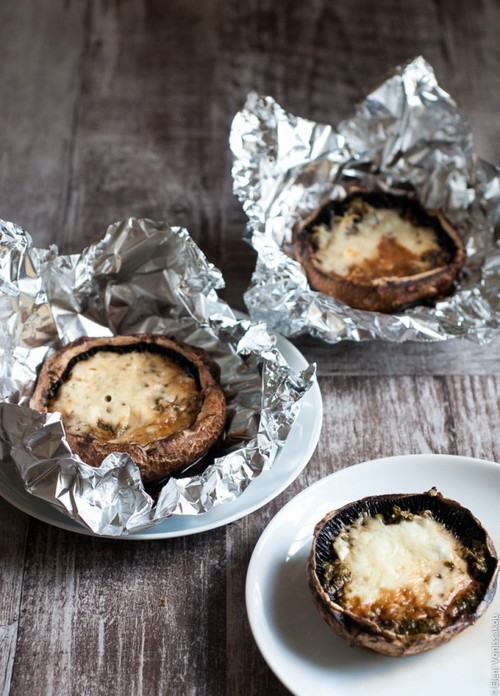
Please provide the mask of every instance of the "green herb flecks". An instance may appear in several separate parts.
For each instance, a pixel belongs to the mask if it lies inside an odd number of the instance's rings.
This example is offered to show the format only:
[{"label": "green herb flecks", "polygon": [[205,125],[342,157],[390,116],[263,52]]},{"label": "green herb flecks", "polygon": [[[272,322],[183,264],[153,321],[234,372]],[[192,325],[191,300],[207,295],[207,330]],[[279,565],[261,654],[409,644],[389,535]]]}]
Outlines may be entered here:
[{"label": "green herb flecks", "polygon": [[487,556],[488,553],[485,545],[477,540],[474,540],[463,547],[461,553],[462,557],[467,561],[469,570],[473,577],[480,580],[488,571]]},{"label": "green herb flecks", "polygon": [[340,595],[345,583],[351,579],[351,572],[348,566],[337,558],[332,562],[325,562],[323,566],[324,574],[324,584],[325,588],[330,595],[338,597]]}]

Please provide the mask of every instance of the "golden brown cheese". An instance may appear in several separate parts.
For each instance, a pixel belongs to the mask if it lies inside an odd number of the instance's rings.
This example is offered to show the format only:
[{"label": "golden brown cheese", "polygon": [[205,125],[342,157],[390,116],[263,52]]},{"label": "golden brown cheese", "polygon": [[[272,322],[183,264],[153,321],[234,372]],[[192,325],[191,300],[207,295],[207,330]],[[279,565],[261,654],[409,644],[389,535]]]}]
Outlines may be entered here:
[{"label": "golden brown cheese", "polygon": [[80,435],[89,434],[98,439],[116,443],[131,442],[142,444],[165,437],[189,427],[194,423],[201,407],[199,390],[195,379],[179,365],[165,355],[151,352],[129,352],[125,353],[98,351],[93,355],[76,363],[72,368],[70,376],[59,388],[55,398],[50,403],[50,410],[60,411],[67,431]]},{"label": "golden brown cheese", "polygon": [[342,563],[349,569],[350,578],[344,585],[342,595],[342,606],[367,619],[399,622],[403,619],[419,619],[429,617],[443,624],[448,623],[447,612],[457,598],[476,584],[469,574],[467,563],[462,556],[460,543],[444,526],[431,517],[414,515],[411,520],[402,520],[394,524],[386,524],[382,517],[361,517],[340,534],[333,543],[334,550]]},{"label": "golden brown cheese", "polygon": [[[446,265],[449,261],[449,255],[440,245],[436,232],[433,228],[420,225],[402,216],[397,209],[385,208],[376,208],[355,198],[350,209],[345,215],[333,217],[331,227],[323,223],[314,227],[313,234],[315,248],[314,263],[326,274],[333,274],[346,278],[359,281],[368,281],[382,277],[403,277],[416,275]],[[357,212],[362,204],[361,214]]]}]

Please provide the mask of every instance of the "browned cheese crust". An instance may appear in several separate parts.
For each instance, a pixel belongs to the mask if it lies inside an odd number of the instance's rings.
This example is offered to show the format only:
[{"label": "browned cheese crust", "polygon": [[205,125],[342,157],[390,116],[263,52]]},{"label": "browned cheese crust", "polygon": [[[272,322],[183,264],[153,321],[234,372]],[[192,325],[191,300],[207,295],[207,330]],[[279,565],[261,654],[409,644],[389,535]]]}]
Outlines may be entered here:
[{"label": "browned cheese crust", "polygon": [[[97,468],[106,456],[113,452],[125,452],[133,458],[140,470],[144,483],[157,481],[169,475],[174,474],[200,459],[219,439],[223,433],[226,416],[226,406],[225,397],[219,383],[220,371],[216,362],[203,350],[154,334],[141,334],[100,338],[81,338],[69,344],[48,357],[41,367],[30,405],[41,412],[55,411],[52,405],[62,387],[70,382],[72,369],[76,364],[102,352],[120,354],[140,352],[166,356],[173,363],[181,367],[196,385],[196,411],[193,415],[194,421],[190,425],[168,435],[147,441],[126,441],[126,435],[118,442],[108,441],[94,432],[80,432],[76,429],[66,428],[68,442],[73,452],[79,455],[84,462]],[[127,373],[116,376],[119,379],[127,379]],[[137,393],[132,399],[141,400],[141,393]]]},{"label": "browned cheese crust", "polygon": [[[425,210],[420,204],[406,197],[375,193],[363,193],[356,191],[342,201],[329,203],[314,212],[294,228],[293,239],[295,258],[303,267],[312,288],[331,296],[357,309],[390,313],[418,303],[433,301],[450,293],[465,260],[464,246],[455,229],[440,212]],[[379,248],[378,257],[368,266],[355,268],[344,275],[326,269],[318,261],[317,228],[322,224],[329,226],[349,213],[349,207],[355,199],[363,201],[379,211],[390,210],[400,211],[402,218],[434,229],[441,252],[434,255],[436,260],[434,266],[422,272],[409,271],[411,264],[404,259],[405,253],[398,244],[397,235],[385,239]],[[352,232],[356,235],[356,223],[352,227]],[[397,265],[401,260],[401,266],[398,271]]]}]

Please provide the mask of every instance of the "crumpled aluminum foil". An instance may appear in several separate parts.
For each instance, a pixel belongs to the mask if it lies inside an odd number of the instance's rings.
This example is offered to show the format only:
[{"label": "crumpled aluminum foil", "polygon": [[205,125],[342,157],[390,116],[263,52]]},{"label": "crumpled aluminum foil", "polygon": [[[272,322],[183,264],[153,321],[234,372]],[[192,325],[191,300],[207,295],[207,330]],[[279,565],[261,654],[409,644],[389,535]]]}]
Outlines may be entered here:
[{"label": "crumpled aluminum foil", "polygon": [[[16,466],[27,491],[45,500],[98,535],[119,536],[155,525],[172,515],[198,515],[241,494],[262,471],[271,467],[297,416],[301,399],[316,379],[314,365],[297,374],[288,364],[263,325],[239,319],[215,292],[224,285],[221,272],[209,263],[186,230],[147,220],[130,218],[109,227],[105,237],[79,254],[60,256],[55,247],[45,250],[35,248],[29,234],[10,222],[0,222],[0,400],[0,467]],[[39,367],[48,352],[81,336],[101,336],[146,332],[163,333],[207,350],[219,364],[228,407],[227,438],[220,454],[203,473],[168,479],[155,502],[144,489],[137,466],[127,454],[117,453],[107,456],[99,469],[88,466],[70,451],[59,413],[42,414],[28,407]]]},{"label": "crumpled aluminum foil", "polygon": [[[356,108],[353,116],[334,128],[286,113],[271,97],[250,93],[243,110],[234,117],[229,140],[234,157],[233,173],[234,191],[248,216],[247,239],[257,252],[256,267],[245,300],[252,321],[265,321],[270,329],[291,337],[307,333],[332,344],[342,340],[437,341],[460,337],[486,343],[499,325],[500,252],[494,235],[500,220],[500,169],[474,156],[470,125],[451,97],[438,85],[432,68],[421,56],[397,69]],[[310,288],[303,269],[288,253],[293,225],[328,200],[342,198],[351,184],[398,194],[413,190],[426,208],[440,208],[457,228],[465,243],[467,261],[454,293],[431,307],[420,306],[392,315],[357,310]]]}]

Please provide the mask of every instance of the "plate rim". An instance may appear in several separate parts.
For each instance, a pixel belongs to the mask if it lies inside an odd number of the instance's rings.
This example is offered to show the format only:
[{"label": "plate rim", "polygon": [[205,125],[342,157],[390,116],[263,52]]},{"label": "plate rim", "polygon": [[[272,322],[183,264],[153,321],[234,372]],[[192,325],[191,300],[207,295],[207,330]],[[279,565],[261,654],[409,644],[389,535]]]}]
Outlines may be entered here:
[{"label": "plate rim", "polygon": [[254,598],[254,591],[255,581],[258,577],[257,570],[262,550],[274,532],[274,527],[279,525],[281,518],[285,516],[288,509],[300,504],[301,499],[309,496],[323,486],[328,485],[331,480],[339,478],[339,474],[373,465],[381,466],[388,461],[404,460],[405,462],[432,458],[444,462],[448,460],[447,466],[458,460],[473,466],[479,465],[497,470],[500,476],[500,462],[462,455],[429,452],[431,453],[399,454],[380,457],[355,463],[325,476],[312,483],[289,500],[274,516],[265,527],[255,545],[248,564],[245,582],[245,607],[252,635],[262,657],[275,676],[296,696],[301,696],[301,692],[295,691],[294,686],[287,677],[279,665],[272,664],[268,657],[268,652],[265,648],[264,639],[257,628],[258,621]]}]

